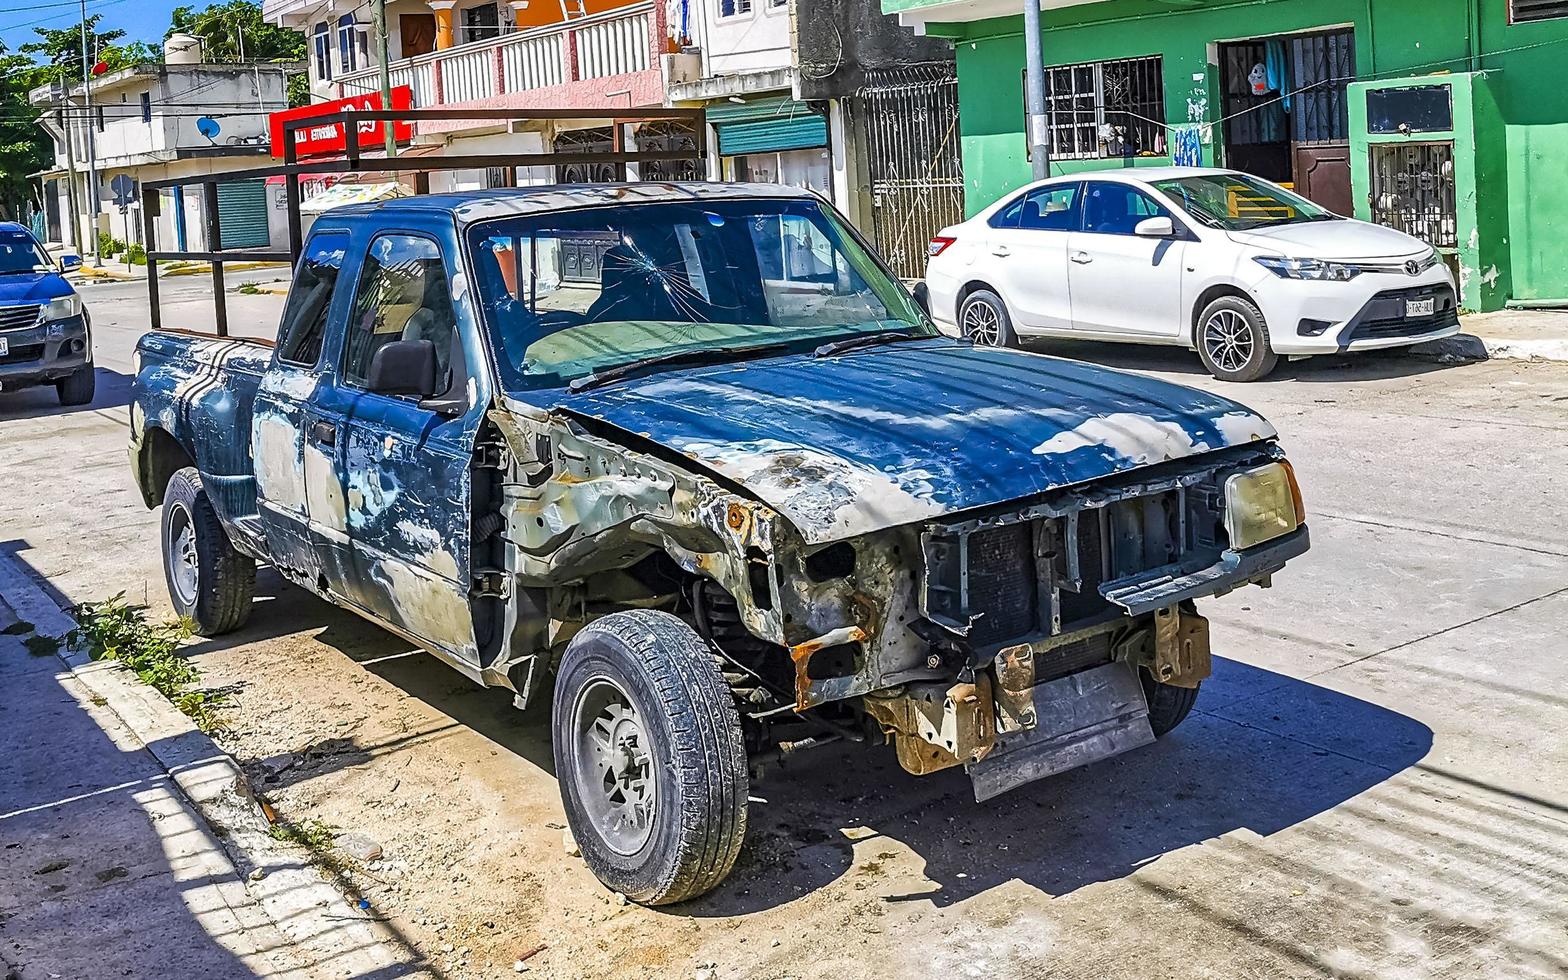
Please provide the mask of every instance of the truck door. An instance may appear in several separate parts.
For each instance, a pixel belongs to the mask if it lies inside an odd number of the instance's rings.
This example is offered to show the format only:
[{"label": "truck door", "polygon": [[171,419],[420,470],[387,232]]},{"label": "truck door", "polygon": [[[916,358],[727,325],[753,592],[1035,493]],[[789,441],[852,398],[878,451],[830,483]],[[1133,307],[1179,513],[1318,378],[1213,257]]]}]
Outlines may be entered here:
[{"label": "truck door", "polygon": [[251,447],[259,507],[273,563],[288,576],[315,585],[322,573],[308,502],[312,479],[318,491],[333,489],[336,479],[330,467],[308,466],[306,452],[311,403],[322,369],[324,338],[350,236],[344,231],[320,231],[308,240],[287,300],[272,364],[262,379],[254,402]]},{"label": "truck door", "polygon": [[[448,268],[436,239],[413,233],[386,233],[370,240],[346,314],[342,351],[332,382],[321,386],[313,404],[321,439],[332,439],[340,503],[323,499],[320,523],[334,521],[348,552],[332,583],[333,592],[407,634],[468,663],[477,663],[469,596],[471,485],[470,466],[475,435],[483,407],[468,404],[468,380],[451,284],[457,269]],[[401,340],[430,340],[437,349],[438,399],[422,404],[418,398],[371,393],[365,386],[375,353],[383,344]],[[462,405],[461,415],[437,410],[442,401]]]}]

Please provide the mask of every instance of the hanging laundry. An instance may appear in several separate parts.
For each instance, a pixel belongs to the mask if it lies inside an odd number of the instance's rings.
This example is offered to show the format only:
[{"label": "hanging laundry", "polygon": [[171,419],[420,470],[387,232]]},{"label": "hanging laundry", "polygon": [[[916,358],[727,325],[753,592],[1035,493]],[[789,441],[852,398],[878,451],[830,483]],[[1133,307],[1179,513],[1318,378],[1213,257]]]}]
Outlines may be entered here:
[{"label": "hanging laundry", "polygon": [[1286,50],[1283,40],[1268,40],[1265,44],[1265,69],[1267,90],[1282,93],[1281,105],[1287,113],[1291,109]]}]

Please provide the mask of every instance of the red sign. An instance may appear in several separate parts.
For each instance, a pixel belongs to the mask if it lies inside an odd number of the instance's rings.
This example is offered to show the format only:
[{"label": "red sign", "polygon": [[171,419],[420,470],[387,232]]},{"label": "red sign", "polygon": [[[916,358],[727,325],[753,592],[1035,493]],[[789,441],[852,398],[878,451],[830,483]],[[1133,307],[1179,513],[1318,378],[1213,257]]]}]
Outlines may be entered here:
[{"label": "red sign", "polygon": [[[382,109],[381,93],[377,92],[353,97],[314,104],[269,114],[272,156],[283,158],[284,125],[286,121],[340,113],[345,109],[368,112]],[[323,119],[315,123],[293,131],[297,160],[315,156],[342,154],[347,147],[341,120]],[[384,144],[383,123],[377,120],[366,120],[355,124],[360,149],[380,147]],[[391,89],[392,110],[407,110],[412,108],[412,88],[405,85]],[[399,144],[412,141],[413,123],[400,121],[392,123],[394,135]]]}]

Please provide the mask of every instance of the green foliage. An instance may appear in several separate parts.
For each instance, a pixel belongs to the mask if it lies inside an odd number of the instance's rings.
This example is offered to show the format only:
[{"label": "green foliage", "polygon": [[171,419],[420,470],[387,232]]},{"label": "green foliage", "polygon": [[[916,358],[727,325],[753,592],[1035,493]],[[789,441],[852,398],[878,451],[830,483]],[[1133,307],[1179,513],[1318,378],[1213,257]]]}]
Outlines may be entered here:
[{"label": "green foliage", "polygon": [[218,714],[229,702],[226,694],[199,688],[200,674],[190,662],[179,655],[179,645],[193,633],[188,622],[153,624],[148,621],[146,607],[128,604],[122,592],[103,603],[83,603],[76,610],[77,627],[66,636],[73,645],[85,645],[92,660],[113,659],[125,665],[192,719],[202,731],[210,733],[222,727]]},{"label": "green foliage", "polygon": [[49,168],[53,160],[51,142],[36,124],[37,113],[28,101],[28,90],[38,69],[31,58],[21,54],[10,54],[0,42],[0,215],[11,218],[21,218],[22,203],[36,198],[34,187],[25,175]]},{"label": "green foliage", "polygon": [[261,61],[304,61],[307,48],[306,38],[301,32],[269,24],[263,18],[260,4],[249,0],[229,0],[198,11],[194,6],[175,7],[171,15],[171,27],[167,34],[184,33],[198,37],[203,41],[204,60],[217,63],[231,63]]},{"label": "green foliage", "polygon": [[144,246],[139,243],[133,243],[126,249],[125,260],[127,264],[135,266],[146,265],[147,261],[146,252]]},{"label": "green foliage", "polygon": [[98,254],[110,258],[126,250],[126,243],[107,232],[100,232],[98,238]]},{"label": "green foliage", "polygon": [[[39,65],[29,83],[30,87],[56,82],[79,83],[93,62],[84,63],[80,21],[71,26],[59,28],[35,28],[38,39],[23,45],[19,49],[22,54],[32,56]],[[101,19],[101,14],[93,14],[86,18],[89,56],[108,64],[112,71],[137,63],[129,59],[148,48],[145,44],[122,47],[117,44],[126,35],[123,30],[98,31],[97,26]]]},{"label": "green foliage", "polygon": [[283,820],[273,824],[269,829],[269,835],[277,840],[298,844],[318,853],[328,852],[336,839],[336,829],[317,818],[299,823]]}]

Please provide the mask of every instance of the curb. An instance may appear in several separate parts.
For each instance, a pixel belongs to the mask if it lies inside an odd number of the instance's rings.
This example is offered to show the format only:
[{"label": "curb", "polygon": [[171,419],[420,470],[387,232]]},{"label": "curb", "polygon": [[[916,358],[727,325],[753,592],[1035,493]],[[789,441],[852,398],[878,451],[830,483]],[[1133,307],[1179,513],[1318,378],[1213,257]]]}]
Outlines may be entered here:
[{"label": "curb", "polygon": [[[80,682],[106,703],[155,759],[198,815],[213,829],[213,835],[236,868],[243,885],[275,927],[302,952],[301,958],[316,968],[329,963],[332,975],[417,977],[433,976],[422,956],[402,942],[393,932],[354,906],[319,871],[309,850],[271,837],[271,823],[236,762],[159,693],[115,661],[92,661],[85,651],[62,646],[55,655]],[[0,593],[17,616],[35,625],[36,634],[63,637],[76,622],[6,557],[0,556]]]}]

